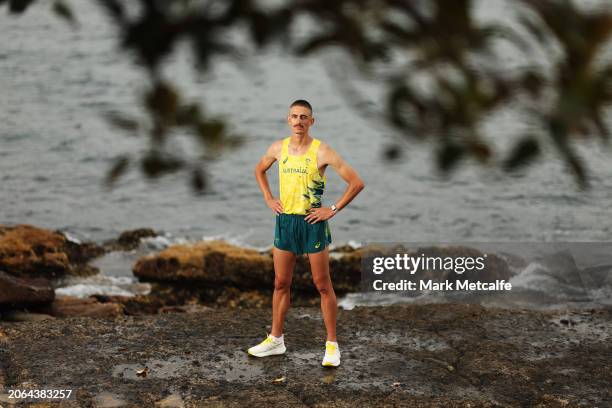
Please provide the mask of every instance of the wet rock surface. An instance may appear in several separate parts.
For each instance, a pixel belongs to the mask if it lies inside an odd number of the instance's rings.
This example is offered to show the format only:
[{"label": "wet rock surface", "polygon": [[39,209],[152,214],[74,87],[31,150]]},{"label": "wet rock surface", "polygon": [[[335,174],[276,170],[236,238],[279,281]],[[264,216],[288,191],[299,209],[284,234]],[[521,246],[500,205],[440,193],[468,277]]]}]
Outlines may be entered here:
[{"label": "wet rock surface", "polygon": [[[0,323],[0,379],[7,388],[71,388],[77,397],[61,406],[192,406],[385,406],[454,407],[533,406],[538,407],[611,406],[612,398],[609,382],[612,372],[612,309],[572,312],[543,312],[489,309],[470,305],[443,304],[363,308],[339,312],[339,336],[343,364],[337,369],[320,367],[325,337],[320,311],[315,308],[292,308],[288,316],[285,336],[288,352],[284,355],[260,359],[248,357],[245,350],[263,339],[269,322],[269,310],[205,309],[191,313],[176,313],[147,316],[124,316],[111,319],[72,318],[20,323]],[[7,399],[0,395],[0,405]]]},{"label": "wet rock surface", "polygon": [[[245,286],[255,286],[272,282],[270,275],[273,271],[272,258],[253,250],[242,248],[219,241],[207,242],[205,241],[190,245],[174,245],[156,254],[139,259],[133,267],[133,272],[139,279],[147,281],[180,282],[203,282],[221,284],[234,283],[240,283]],[[261,282],[262,277],[265,281]]]},{"label": "wet rock surface", "polygon": [[52,302],[55,297],[54,291],[49,281],[44,280],[31,280],[15,277],[0,270],[0,310],[6,307],[12,307],[16,305],[29,305],[44,304]]},{"label": "wet rock surface", "polygon": [[158,235],[156,231],[150,228],[141,228],[137,229],[123,231],[117,239],[111,240],[104,243],[103,246],[106,251],[127,251],[135,249],[140,245],[141,239],[154,237]]},{"label": "wet rock surface", "polygon": [[49,310],[50,314],[56,317],[91,317],[98,318],[102,317],[107,318],[124,315],[123,307],[117,303],[102,303],[91,297],[89,298],[79,298],[67,296],[63,296],[57,298],[50,306]]},{"label": "wet rock surface", "polygon": [[[153,313],[163,307],[193,303],[214,307],[249,308],[270,306],[274,277],[272,254],[268,252],[261,253],[257,251],[232,245],[221,241],[205,241],[187,245],[174,245],[158,253],[140,258],[133,267],[133,273],[142,282],[152,282],[151,294],[127,299],[108,299],[123,303],[127,314]],[[334,289],[338,295],[359,290],[361,272],[360,267],[361,257],[357,252],[337,253],[330,260],[330,269],[334,283]],[[295,305],[308,306],[318,304],[320,300],[312,279],[309,262],[306,256],[297,258],[292,280],[292,300]]]},{"label": "wet rock surface", "polygon": [[[116,296],[96,295],[91,297],[103,303],[111,303],[121,305],[126,315],[140,315],[173,312],[190,312],[198,308],[217,308],[221,307],[238,308],[259,308],[271,306],[272,290],[258,290],[244,291],[234,288],[191,286],[186,285],[174,286],[154,284],[151,293],[145,295],[127,296]],[[311,296],[305,299],[294,296],[293,304],[300,306],[309,306],[317,304],[319,300]]]},{"label": "wet rock surface", "polygon": [[104,253],[104,249],[93,243],[78,243],[70,241],[62,233],[27,225],[6,226],[0,225],[0,269],[14,276],[22,276],[54,278],[68,274],[79,275],[91,275],[98,271],[87,264],[89,260]]},{"label": "wet rock surface", "polygon": [[[204,241],[189,245],[175,245],[164,250],[157,254],[144,257],[137,261],[133,269],[133,274],[143,281],[154,281],[168,283],[201,283],[223,285],[229,284],[242,289],[257,288],[269,288],[273,286],[274,275],[273,262],[271,253],[261,253],[257,251],[232,245],[222,241]],[[334,288],[338,293],[357,290],[360,280],[360,257],[345,267],[340,267],[339,263],[346,263],[343,258],[330,260],[330,269],[334,282]],[[292,289],[300,291],[314,291],[309,263],[306,255],[297,258],[292,280]]]}]

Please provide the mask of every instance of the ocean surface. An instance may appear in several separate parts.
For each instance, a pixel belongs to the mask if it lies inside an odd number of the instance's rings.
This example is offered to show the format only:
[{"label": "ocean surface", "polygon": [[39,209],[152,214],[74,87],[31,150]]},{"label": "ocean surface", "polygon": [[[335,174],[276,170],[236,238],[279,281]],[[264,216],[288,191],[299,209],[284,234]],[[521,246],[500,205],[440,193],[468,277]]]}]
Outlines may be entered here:
[{"label": "ocean surface", "polygon": [[[43,1],[19,18],[9,16],[3,7],[0,18],[0,224],[25,223],[63,231],[80,240],[102,241],[116,237],[124,230],[147,227],[160,231],[160,239],[176,242],[221,238],[243,245],[266,249],[272,242],[274,216],[263,201],[253,175],[254,166],[271,142],[289,135],[285,120],[288,104],[295,99],[307,99],[313,104],[316,123],[310,134],[329,143],[359,172],[366,184],[365,190],[331,222],[334,243],[401,242],[556,242],[612,241],[612,224],[609,207],[612,200],[611,151],[594,142],[584,142],[579,148],[590,169],[591,190],[580,191],[560,159],[551,151],[545,152],[546,159],[511,177],[496,169],[467,162],[447,180],[436,173],[431,146],[402,138],[380,123],[356,111],[338,87],[338,79],[331,75],[345,60],[340,53],[328,52],[307,58],[291,57],[283,50],[273,49],[236,62],[228,59],[217,61],[206,75],[197,74],[186,49],[178,49],[164,75],[176,82],[189,99],[203,103],[207,112],[227,117],[233,131],[244,136],[246,145],[206,165],[211,189],[204,195],[193,194],[185,172],[168,176],[149,182],[134,168],[112,189],[105,188],[102,181],[114,158],[123,153],[137,154],[147,148],[147,137],[130,137],[110,126],[103,115],[114,110],[144,116],[138,101],[147,84],[141,71],[127,54],[117,51],[117,34],[98,8],[90,2],[71,2],[81,26],[75,29],[57,19]],[[526,130],[538,128],[510,108],[492,116],[484,128],[502,152],[508,151],[508,140]],[[348,68],[344,78],[355,86],[367,107],[380,111],[384,97],[383,86],[369,83]],[[339,198],[345,185],[331,170],[323,202],[329,205]],[[129,278],[128,259],[106,260],[105,276]],[[403,146],[403,155],[393,163],[382,158],[386,146],[397,141]],[[504,2],[487,2],[480,14],[485,19],[503,15]],[[188,137],[179,135],[176,148],[188,155],[197,148]],[[507,47],[502,49],[510,66],[521,66],[519,51]],[[274,166],[268,179],[276,192],[278,179]],[[123,285],[135,284],[128,279]]]}]

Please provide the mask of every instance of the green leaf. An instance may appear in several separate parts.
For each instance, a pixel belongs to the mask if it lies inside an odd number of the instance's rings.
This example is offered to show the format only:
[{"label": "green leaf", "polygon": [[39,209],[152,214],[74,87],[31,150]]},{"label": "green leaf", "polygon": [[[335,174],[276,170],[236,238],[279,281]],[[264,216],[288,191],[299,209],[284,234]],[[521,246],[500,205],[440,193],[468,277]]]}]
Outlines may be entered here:
[{"label": "green leaf", "polygon": [[128,132],[133,135],[137,135],[139,130],[140,130],[140,126],[137,119],[128,116],[122,113],[118,112],[110,112],[105,115],[105,119],[114,127],[124,131]]},{"label": "green leaf", "polygon": [[384,151],[384,155],[386,159],[390,161],[394,161],[400,158],[401,154],[401,147],[396,144],[388,146],[387,146]]},{"label": "green leaf", "polygon": [[176,122],[177,126],[194,126],[202,120],[202,116],[200,106],[194,103],[189,105],[180,107],[177,113],[176,118]]},{"label": "green leaf", "polygon": [[63,19],[67,22],[73,25],[77,25],[77,22],[73,12],[70,6],[61,0],[56,0],[53,5],[52,9],[55,14],[59,17]]},{"label": "green leaf", "polygon": [[464,147],[458,144],[448,142],[444,144],[438,152],[437,159],[437,165],[440,170],[445,174],[447,174],[456,168],[462,158],[464,157],[465,153]]},{"label": "green leaf", "polygon": [[184,162],[177,158],[167,154],[163,154],[157,151],[151,151],[141,159],[141,168],[145,175],[150,178],[157,178],[163,175],[177,171],[184,166]]},{"label": "green leaf", "polygon": [[9,5],[9,9],[10,13],[16,14],[20,14],[24,12],[35,0],[10,0]]},{"label": "green leaf", "polygon": [[507,171],[512,171],[531,163],[534,159],[540,155],[541,151],[538,141],[532,136],[526,136],[515,145],[508,157],[503,164],[503,168]]},{"label": "green leaf", "polygon": [[192,174],[191,183],[194,190],[198,192],[202,192],[206,189],[207,183],[206,176],[204,172],[201,168],[197,167],[193,169]]},{"label": "green leaf", "polygon": [[581,158],[571,151],[568,151],[566,155],[566,161],[573,173],[580,188],[584,190],[589,188],[587,171]]},{"label": "green leaf", "polygon": [[106,176],[105,185],[109,186],[113,185],[127,170],[131,161],[127,155],[123,155],[118,157],[114,161],[114,163],[108,172]]},{"label": "green leaf", "polygon": [[159,119],[166,123],[173,121],[176,115],[180,100],[180,96],[176,90],[168,84],[160,81],[156,83],[154,87],[145,97],[145,105],[150,112]]},{"label": "green leaf", "polygon": [[122,21],[124,17],[124,12],[123,5],[117,0],[97,0],[107,11],[115,20]]}]

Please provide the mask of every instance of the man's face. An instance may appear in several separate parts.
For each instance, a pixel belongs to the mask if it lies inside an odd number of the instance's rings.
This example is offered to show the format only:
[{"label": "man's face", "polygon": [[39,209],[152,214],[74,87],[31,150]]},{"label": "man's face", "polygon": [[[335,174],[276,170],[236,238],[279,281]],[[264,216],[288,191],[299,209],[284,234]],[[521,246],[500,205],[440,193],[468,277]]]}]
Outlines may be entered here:
[{"label": "man's face", "polygon": [[288,116],[288,124],[293,134],[300,135],[308,134],[308,129],[312,126],[314,122],[314,118],[312,116],[312,112],[308,108],[300,106],[295,106],[290,109]]}]

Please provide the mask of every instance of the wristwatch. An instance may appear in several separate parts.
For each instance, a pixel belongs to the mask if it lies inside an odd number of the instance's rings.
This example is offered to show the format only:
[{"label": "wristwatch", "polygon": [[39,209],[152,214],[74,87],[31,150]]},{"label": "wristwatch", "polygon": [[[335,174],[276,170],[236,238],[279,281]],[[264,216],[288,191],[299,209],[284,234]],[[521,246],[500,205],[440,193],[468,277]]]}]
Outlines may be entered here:
[{"label": "wristwatch", "polygon": [[336,213],[339,211],[335,204],[334,204],[330,207],[333,212]]}]

